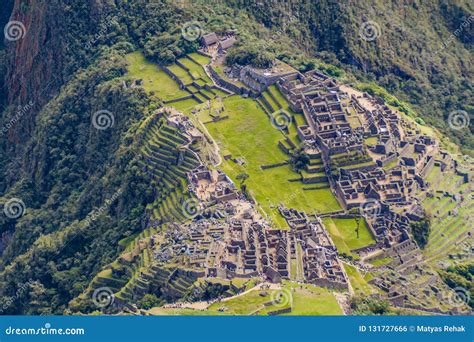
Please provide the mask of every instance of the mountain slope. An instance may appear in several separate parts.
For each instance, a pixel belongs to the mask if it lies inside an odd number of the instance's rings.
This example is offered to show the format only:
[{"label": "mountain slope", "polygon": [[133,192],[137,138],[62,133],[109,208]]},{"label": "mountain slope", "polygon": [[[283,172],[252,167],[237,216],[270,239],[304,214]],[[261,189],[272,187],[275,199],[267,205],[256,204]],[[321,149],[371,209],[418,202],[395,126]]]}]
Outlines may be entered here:
[{"label": "mountain slope", "polygon": [[[264,46],[273,53],[316,62],[320,68],[344,69],[348,78],[379,82],[405,100],[413,103],[416,110],[426,121],[446,130],[448,126],[444,120],[451,110],[472,110],[472,85],[468,82],[472,74],[472,30],[464,29],[460,36],[435,56],[432,66],[418,62],[426,59],[426,51],[435,51],[441,38],[446,40],[472,9],[467,2],[440,2],[435,4],[366,2],[308,1],[225,1],[212,6],[207,2],[135,1],[116,0],[62,1],[12,1],[2,4],[0,19],[3,28],[10,19],[23,21],[27,29],[24,39],[0,44],[0,75],[4,81],[0,94],[0,128],[8,127],[0,136],[0,201],[2,205],[12,198],[20,198],[26,206],[25,214],[16,220],[0,215],[0,268],[0,287],[2,305],[26,283],[29,290],[4,312],[13,314],[64,313],[70,300],[84,291],[101,268],[116,259],[122,251],[118,241],[142,231],[147,224],[146,207],[160,195],[153,192],[153,184],[137,160],[141,122],[162,104],[148,97],[140,89],[123,86],[126,61],[122,55],[137,49],[153,50],[165,38],[166,55],[172,59],[194,46],[181,40],[181,28],[187,21],[198,20],[204,31],[238,28],[243,40]],[[362,19],[379,22],[382,33],[377,40],[370,42],[360,40],[359,29]],[[114,125],[104,130],[97,129],[92,122],[95,113],[105,110],[113,114]],[[472,149],[472,134],[449,131],[468,149]],[[100,215],[91,221],[90,216],[100,209]],[[338,67],[322,64],[321,59]]]}]

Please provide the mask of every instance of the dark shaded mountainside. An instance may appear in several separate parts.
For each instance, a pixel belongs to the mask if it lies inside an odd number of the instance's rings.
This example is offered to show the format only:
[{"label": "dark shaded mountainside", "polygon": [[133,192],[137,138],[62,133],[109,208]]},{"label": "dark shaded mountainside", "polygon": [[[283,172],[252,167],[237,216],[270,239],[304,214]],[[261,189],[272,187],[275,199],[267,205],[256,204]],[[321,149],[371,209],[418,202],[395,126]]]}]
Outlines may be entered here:
[{"label": "dark shaded mountainside", "polygon": [[[58,314],[66,312],[70,301],[84,291],[94,275],[121,252],[120,240],[141,231],[148,225],[144,207],[156,199],[153,182],[140,168],[138,151],[142,134],[141,122],[161,104],[152,102],[140,88],[125,88],[122,84],[126,68],[125,54],[140,48],[159,62],[164,55],[169,60],[196,49],[197,44],[181,40],[181,26],[186,22],[197,19],[207,31],[222,31],[234,27],[247,44],[263,45],[276,56],[301,66],[313,63],[321,69],[354,81],[375,81],[410,104],[420,118],[444,131],[448,130],[447,117],[451,111],[460,110],[473,114],[472,67],[473,20],[451,41],[450,36],[471,16],[473,4],[466,1],[434,1],[428,4],[420,1],[345,1],[271,1],[257,2],[245,1],[187,2],[99,0],[77,1],[8,0],[1,3],[0,27],[13,20],[22,22],[26,29],[23,39],[2,42],[0,46],[0,76],[3,80],[0,92],[0,127],[7,128],[0,133],[0,204],[11,198],[21,198],[26,208],[23,217],[15,219],[0,215],[0,305],[7,314]],[[112,129],[98,130],[90,123],[93,113],[105,109],[115,115]],[[359,36],[360,24],[372,19],[381,27],[377,40],[365,41]],[[472,134],[451,130],[449,135],[469,153],[473,146]],[[90,213],[103,208],[92,220]]]}]

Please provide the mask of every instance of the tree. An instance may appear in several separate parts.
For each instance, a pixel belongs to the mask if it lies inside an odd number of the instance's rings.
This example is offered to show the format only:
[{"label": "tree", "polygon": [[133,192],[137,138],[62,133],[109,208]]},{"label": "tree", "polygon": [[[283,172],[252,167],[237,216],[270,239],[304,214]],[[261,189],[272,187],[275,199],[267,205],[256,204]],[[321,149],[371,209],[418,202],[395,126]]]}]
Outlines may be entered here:
[{"label": "tree", "polygon": [[236,176],[237,181],[238,180],[240,180],[240,184],[243,185],[245,181],[249,178],[249,175],[246,173],[241,173]]},{"label": "tree", "polygon": [[292,167],[295,172],[298,172],[304,169],[310,162],[310,158],[302,148],[295,150],[290,159],[290,163]]},{"label": "tree", "polygon": [[250,65],[257,68],[268,68],[272,66],[276,57],[271,53],[257,44],[253,43],[246,43],[245,46],[241,46],[230,49],[227,55],[226,60],[226,64],[229,65],[237,64],[242,65]]},{"label": "tree", "polygon": [[350,306],[353,314],[358,315],[385,315],[390,313],[390,305],[388,301],[375,297],[365,297],[354,296],[350,301]]},{"label": "tree", "polygon": [[429,237],[431,229],[430,230],[430,225],[431,223],[429,218],[425,216],[425,218],[417,222],[412,223],[411,225],[413,237],[418,244],[420,248],[424,248],[428,242]]},{"label": "tree", "polygon": [[249,177],[250,176],[246,173],[241,173],[236,176],[237,181],[238,180],[240,180],[240,188],[242,192],[246,197],[247,195],[247,188],[245,182]]},{"label": "tree", "polygon": [[161,304],[161,300],[154,294],[152,294],[148,293],[137,303],[139,307],[147,310],[152,308]]}]

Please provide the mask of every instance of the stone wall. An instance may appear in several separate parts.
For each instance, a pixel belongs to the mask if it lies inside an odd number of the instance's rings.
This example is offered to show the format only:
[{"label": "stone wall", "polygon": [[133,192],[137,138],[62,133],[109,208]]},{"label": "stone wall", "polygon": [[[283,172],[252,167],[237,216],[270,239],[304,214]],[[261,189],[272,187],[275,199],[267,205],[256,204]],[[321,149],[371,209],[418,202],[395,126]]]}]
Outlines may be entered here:
[{"label": "stone wall", "polygon": [[185,86],[183,82],[173,73],[165,66],[161,66],[161,68],[165,73],[176,81],[179,85],[181,89],[184,89]]},{"label": "stone wall", "polygon": [[226,80],[225,80],[215,71],[213,67],[209,65],[207,70],[208,70],[212,77],[218,85],[233,92],[234,93],[241,94],[248,93],[245,89],[234,84]]},{"label": "stone wall", "polygon": [[343,290],[348,290],[348,285],[349,284],[340,282],[328,280],[329,279],[320,278],[318,279],[313,279],[309,282],[311,283],[318,286],[326,287],[334,289]]}]

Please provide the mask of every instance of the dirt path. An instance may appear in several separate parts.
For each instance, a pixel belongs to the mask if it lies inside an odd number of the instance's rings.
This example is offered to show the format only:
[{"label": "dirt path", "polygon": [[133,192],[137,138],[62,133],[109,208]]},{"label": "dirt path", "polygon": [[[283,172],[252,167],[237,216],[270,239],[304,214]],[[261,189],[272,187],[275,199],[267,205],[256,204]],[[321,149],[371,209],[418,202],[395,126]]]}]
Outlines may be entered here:
[{"label": "dirt path", "polygon": [[262,289],[269,290],[278,290],[282,289],[280,284],[266,283],[262,283],[241,293],[233,296],[222,299],[221,302],[225,302],[239,297],[249,293],[256,290],[264,290]]},{"label": "dirt path", "polygon": [[[161,309],[188,309],[201,310],[205,310],[211,305],[218,301],[214,300],[214,301],[207,302],[209,301],[191,302],[175,303],[164,305]],[[262,283],[258,285],[243,292],[233,296],[225,298],[219,301],[220,303],[229,301],[236,298],[243,296],[253,291],[260,290],[277,290],[281,289],[281,285],[279,284],[266,283]]]},{"label": "dirt path", "polygon": [[219,152],[220,150],[218,144],[209,132],[203,123],[196,117],[196,120],[199,124],[204,134],[206,134],[212,142],[214,147],[214,153],[217,157],[218,159],[217,163],[212,166],[216,167],[222,164],[222,158]]}]

